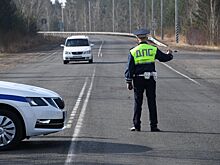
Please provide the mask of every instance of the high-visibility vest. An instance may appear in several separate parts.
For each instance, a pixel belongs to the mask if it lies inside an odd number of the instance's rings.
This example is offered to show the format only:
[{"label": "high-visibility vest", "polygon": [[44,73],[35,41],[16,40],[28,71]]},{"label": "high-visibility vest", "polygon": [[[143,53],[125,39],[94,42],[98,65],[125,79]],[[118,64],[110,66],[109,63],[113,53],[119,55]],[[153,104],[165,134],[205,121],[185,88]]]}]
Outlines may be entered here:
[{"label": "high-visibility vest", "polygon": [[134,48],[130,50],[130,52],[134,59],[135,65],[142,64],[152,63],[155,62],[155,58],[157,50],[157,47],[152,46],[147,44],[141,44],[139,45]]}]

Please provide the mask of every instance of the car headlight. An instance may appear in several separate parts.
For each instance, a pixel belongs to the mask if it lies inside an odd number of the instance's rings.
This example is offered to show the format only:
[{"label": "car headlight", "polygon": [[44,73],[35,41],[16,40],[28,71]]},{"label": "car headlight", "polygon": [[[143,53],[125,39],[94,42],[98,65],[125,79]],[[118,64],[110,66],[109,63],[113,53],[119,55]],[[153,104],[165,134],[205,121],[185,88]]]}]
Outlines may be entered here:
[{"label": "car headlight", "polygon": [[65,50],[65,54],[72,54],[72,52],[66,51]]},{"label": "car headlight", "polygon": [[26,99],[28,103],[32,106],[48,106],[48,105],[42,98],[38,97],[27,97]]},{"label": "car headlight", "polygon": [[57,107],[52,98],[44,98],[50,105],[56,108],[57,108]]},{"label": "car headlight", "polygon": [[90,54],[91,52],[91,50],[87,50],[89,51],[85,51],[84,54]]}]

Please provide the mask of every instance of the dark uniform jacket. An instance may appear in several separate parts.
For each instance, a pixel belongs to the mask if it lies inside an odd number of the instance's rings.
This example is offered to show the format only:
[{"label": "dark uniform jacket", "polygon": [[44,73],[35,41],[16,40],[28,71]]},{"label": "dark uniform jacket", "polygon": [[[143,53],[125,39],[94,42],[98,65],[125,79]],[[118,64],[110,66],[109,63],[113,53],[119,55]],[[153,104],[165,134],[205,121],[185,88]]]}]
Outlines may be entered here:
[{"label": "dark uniform jacket", "polygon": [[[131,82],[133,78],[134,75],[144,74],[142,73],[146,72],[155,72],[155,63],[153,62],[154,63],[141,64],[135,65],[134,58],[131,54],[132,53],[129,53],[128,58],[128,62],[127,67],[125,72],[125,76],[126,82]],[[173,55],[171,54],[166,54],[162,52],[157,48],[157,50],[156,54],[155,59],[159,60],[161,62],[165,62],[169,61],[173,59]],[[147,44],[147,42],[141,42],[138,44]]]}]

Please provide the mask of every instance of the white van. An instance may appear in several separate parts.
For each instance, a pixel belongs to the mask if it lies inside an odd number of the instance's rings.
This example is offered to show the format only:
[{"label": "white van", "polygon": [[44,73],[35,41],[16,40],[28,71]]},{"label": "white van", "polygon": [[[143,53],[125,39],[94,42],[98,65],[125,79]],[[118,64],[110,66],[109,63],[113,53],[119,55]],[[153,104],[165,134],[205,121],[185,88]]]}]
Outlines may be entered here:
[{"label": "white van", "polygon": [[68,64],[71,61],[88,61],[89,63],[93,63],[93,57],[92,53],[91,48],[93,45],[94,44],[90,44],[90,42],[88,36],[83,36],[77,35],[79,36],[72,36],[67,38],[65,42],[65,45],[61,45],[61,47],[64,47],[63,54],[63,62],[64,64]]}]

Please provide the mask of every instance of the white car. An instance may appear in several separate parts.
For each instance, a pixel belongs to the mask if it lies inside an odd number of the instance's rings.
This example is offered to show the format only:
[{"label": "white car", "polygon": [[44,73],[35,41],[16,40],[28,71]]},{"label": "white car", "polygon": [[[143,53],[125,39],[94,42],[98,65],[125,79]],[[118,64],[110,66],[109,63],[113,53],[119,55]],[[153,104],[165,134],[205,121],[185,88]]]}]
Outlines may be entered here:
[{"label": "white car", "polygon": [[63,63],[66,64],[70,62],[71,61],[89,61],[89,63],[93,63],[93,57],[92,53],[91,48],[94,44],[90,44],[90,42],[88,36],[83,36],[77,35],[79,36],[72,36],[67,38],[65,42],[65,45],[61,45],[61,47],[65,48],[63,50]]},{"label": "white car", "polygon": [[60,131],[65,128],[65,124],[66,112],[64,109],[64,102],[60,96],[56,93],[52,91],[43,88],[27,85],[15,83],[0,81],[0,150],[7,149],[23,139],[38,135],[47,134]]}]

